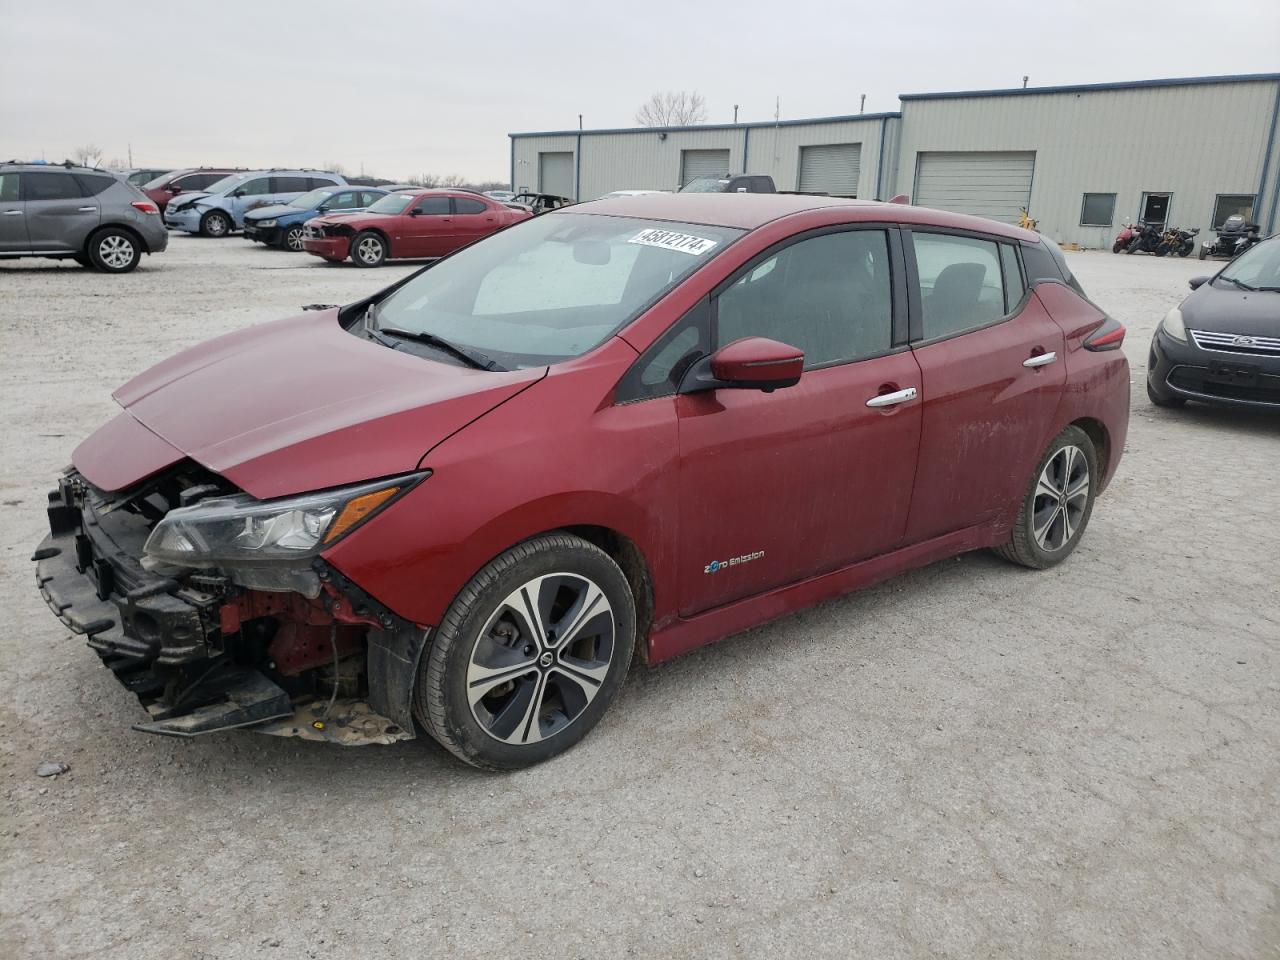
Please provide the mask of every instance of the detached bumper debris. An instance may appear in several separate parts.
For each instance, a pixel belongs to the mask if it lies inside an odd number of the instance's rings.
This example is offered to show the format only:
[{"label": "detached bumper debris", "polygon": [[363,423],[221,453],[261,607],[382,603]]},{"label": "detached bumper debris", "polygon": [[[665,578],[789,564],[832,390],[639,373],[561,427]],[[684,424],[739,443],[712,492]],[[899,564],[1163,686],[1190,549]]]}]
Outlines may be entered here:
[{"label": "detached bumper debris", "polygon": [[65,773],[69,772],[70,768],[68,764],[60,762],[43,762],[36,769],[36,775],[42,778],[55,777]]}]

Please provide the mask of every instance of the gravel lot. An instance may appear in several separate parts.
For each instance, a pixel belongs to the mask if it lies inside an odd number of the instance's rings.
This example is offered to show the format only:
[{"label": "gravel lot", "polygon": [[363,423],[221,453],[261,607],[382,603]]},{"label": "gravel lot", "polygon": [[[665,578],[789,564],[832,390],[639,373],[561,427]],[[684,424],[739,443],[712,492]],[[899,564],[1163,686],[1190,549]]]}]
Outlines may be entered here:
[{"label": "gravel lot", "polygon": [[[295,312],[302,303],[349,301],[412,270],[402,265],[371,273],[248,244],[175,236],[169,250],[121,279],[42,261],[0,262],[0,605],[8,614],[0,645],[8,691],[0,708],[0,956],[113,958],[348,957],[897,957],[1280,958],[1280,595],[1275,542],[1280,526],[1280,416],[1151,408],[1141,386],[1151,330],[1204,264],[1095,253],[1069,255],[1087,291],[1128,326],[1134,410],[1125,461],[1077,553],[1058,569],[1035,574],[974,553],[763,627],[654,670],[636,669],[604,724],[571,753],[534,770],[498,777],[465,768],[428,741],[356,750],[241,734],[178,742],[130,732],[139,706],[40,602],[28,557],[45,530],[44,494],[80,439],[113,414],[112,388],[173,351],[222,332]],[[56,780],[34,776],[43,760],[71,764]]]}]

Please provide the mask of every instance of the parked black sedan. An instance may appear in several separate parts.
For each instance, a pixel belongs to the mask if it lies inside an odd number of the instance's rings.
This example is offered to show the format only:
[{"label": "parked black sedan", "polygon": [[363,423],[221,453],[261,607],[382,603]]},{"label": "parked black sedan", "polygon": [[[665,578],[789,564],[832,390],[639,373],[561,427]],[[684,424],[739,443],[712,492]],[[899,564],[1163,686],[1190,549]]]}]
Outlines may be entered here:
[{"label": "parked black sedan", "polygon": [[1164,407],[1181,406],[1188,400],[1280,409],[1280,235],[1259,243],[1211,277],[1196,277],[1189,282],[1193,292],[1167,314],[1153,336],[1148,363],[1147,392],[1153,404]]}]

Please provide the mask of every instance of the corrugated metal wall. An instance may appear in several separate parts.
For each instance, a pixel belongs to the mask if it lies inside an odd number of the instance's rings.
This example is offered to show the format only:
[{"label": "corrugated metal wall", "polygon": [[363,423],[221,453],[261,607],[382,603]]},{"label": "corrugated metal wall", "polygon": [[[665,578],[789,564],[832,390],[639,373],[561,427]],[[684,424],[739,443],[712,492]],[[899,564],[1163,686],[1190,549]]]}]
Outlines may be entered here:
[{"label": "corrugated metal wall", "polygon": [[[1123,217],[1137,218],[1143,191],[1167,191],[1173,193],[1169,223],[1208,232],[1216,194],[1258,193],[1277,94],[1276,80],[1212,84],[1156,86],[1116,90],[937,99],[904,100],[896,190],[914,195],[918,153],[935,151],[1035,151],[1036,157],[1030,209],[1045,236],[1090,247],[1109,247]],[[1115,228],[1079,226],[1084,192],[1116,193]],[[1274,181],[1280,148],[1273,146],[1269,179]],[[1275,187],[1267,186],[1263,203],[1269,208]]]},{"label": "corrugated metal wall", "polygon": [[513,182],[512,189],[518,192],[525,189],[533,191],[537,191],[540,165],[539,154],[545,152],[561,152],[566,151],[574,153],[576,162],[576,135],[557,135],[513,138],[512,171]]}]

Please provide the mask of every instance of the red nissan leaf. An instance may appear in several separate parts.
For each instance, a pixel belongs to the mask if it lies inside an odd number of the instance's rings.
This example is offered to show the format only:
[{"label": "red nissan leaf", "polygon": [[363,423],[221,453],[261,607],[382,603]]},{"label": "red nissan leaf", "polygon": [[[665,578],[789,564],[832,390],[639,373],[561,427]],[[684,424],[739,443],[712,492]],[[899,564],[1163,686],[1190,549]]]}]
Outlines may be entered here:
[{"label": "red nissan leaf", "polygon": [[581,204],[515,224],[362,301],[236,332],[184,352],[143,373],[115,393],[121,413],[81,444],[48,502],[50,532],[36,552],[38,586],[55,614],[87,642],[147,710],[136,729],[184,737],[239,727],[354,745],[431,735],[466,763],[503,770],[543,761],[578,742],[610,706],[634,658],[653,664],[786,613],[965,551],[989,547],[1014,563],[1039,570],[1064,561],[1078,545],[1124,451],[1130,393],[1122,327],[1087,298],[1054,244],[1018,227],[910,206],[787,195],[662,194]]},{"label": "red nissan leaf", "polygon": [[424,259],[444,257],[463,246],[533,215],[528,210],[507,205],[472,191],[431,190],[399,191],[386,195],[359,214],[339,214],[317,217],[307,221],[303,238],[303,250],[331,262],[339,262],[349,257],[358,267],[376,267],[391,259]]}]

